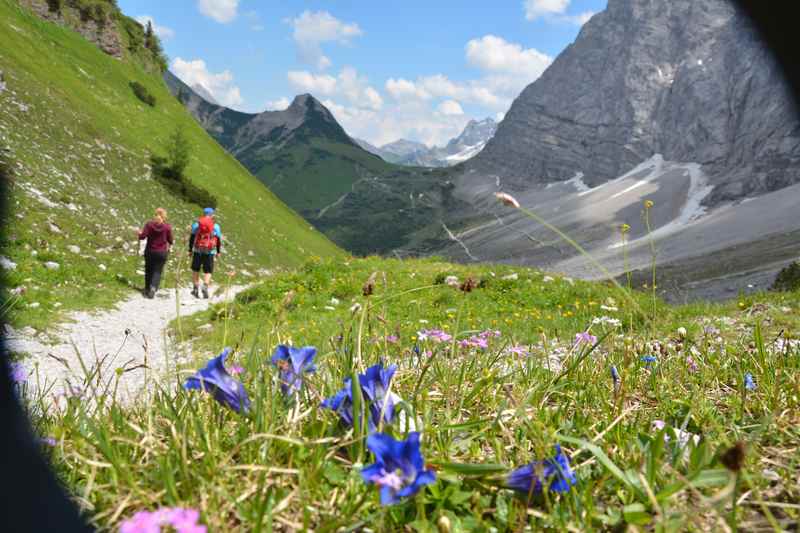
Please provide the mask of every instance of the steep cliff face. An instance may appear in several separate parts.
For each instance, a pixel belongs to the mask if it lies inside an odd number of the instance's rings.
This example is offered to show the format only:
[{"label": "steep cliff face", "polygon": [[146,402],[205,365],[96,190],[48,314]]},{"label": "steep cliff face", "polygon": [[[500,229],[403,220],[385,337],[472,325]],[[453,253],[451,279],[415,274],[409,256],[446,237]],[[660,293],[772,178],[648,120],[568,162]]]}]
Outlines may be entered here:
[{"label": "steep cliff face", "polygon": [[40,18],[68,28],[78,33],[105,53],[121,60],[132,60],[147,71],[161,74],[166,68],[166,61],[159,38],[134,19],[123,14],[115,0],[18,0],[19,4]]},{"label": "steep cliff face", "polygon": [[747,19],[725,0],[609,0],[608,8],[585,24],[575,42],[560,54],[548,70],[520,94],[484,151],[467,164],[469,171],[461,181],[466,195],[481,182],[500,180],[506,189],[521,191],[540,184],[568,180],[583,172],[584,182],[593,187],[624,173],[658,152],[668,160],[700,163],[714,188],[704,201],[708,205],[775,190],[800,181],[800,127],[782,75]]}]

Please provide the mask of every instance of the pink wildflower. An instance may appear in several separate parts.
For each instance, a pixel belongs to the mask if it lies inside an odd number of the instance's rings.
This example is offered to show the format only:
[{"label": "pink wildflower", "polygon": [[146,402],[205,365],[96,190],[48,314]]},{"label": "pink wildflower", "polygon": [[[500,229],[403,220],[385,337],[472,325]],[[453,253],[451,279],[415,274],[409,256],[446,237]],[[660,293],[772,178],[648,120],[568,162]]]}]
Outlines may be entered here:
[{"label": "pink wildflower", "polygon": [[160,533],[163,526],[170,526],[178,533],[206,533],[207,529],[206,526],[197,523],[199,516],[199,512],[193,509],[173,508],[162,508],[153,512],[145,511],[139,511],[131,518],[123,522],[120,528],[120,533]]},{"label": "pink wildflower", "polygon": [[420,341],[430,339],[436,343],[447,342],[451,340],[452,336],[442,330],[436,329],[430,330],[423,330],[418,332],[418,337]]},{"label": "pink wildflower", "polygon": [[575,335],[575,345],[583,343],[591,345],[595,344],[597,340],[597,337],[592,335],[587,332],[582,332]]}]

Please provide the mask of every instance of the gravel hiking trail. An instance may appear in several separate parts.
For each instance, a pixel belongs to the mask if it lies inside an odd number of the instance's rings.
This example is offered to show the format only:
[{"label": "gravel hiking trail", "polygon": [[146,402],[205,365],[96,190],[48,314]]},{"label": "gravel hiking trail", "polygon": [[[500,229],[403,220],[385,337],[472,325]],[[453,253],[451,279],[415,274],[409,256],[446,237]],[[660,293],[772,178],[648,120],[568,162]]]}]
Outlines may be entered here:
[{"label": "gravel hiking trail", "polygon": [[139,396],[148,383],[159,380],[178,365],[189,361],[191,349],[190,344],[182,345],[168,334],[167,327],[179,314],[182,318],[207,309],[210,305],[230,301],[247,286],[215,286],[209,299],[199,299],[192,296],[189,288],[173,289],[162,289],[153,300],[138,294],[121,301],[112,309],[99,312],[77,312],[69,316],[69,320],[44,334],[36,332],[30,328],[15,330],[8,327],[5,333],[6,350],[27,355],[21,362],[28,374],[26,387],[28,399],[38,398],[40,392],[46,399],[48,404],[63,405],[65,397],[77,395],[86,398],[115,394],[118,400],[124,402]]}]

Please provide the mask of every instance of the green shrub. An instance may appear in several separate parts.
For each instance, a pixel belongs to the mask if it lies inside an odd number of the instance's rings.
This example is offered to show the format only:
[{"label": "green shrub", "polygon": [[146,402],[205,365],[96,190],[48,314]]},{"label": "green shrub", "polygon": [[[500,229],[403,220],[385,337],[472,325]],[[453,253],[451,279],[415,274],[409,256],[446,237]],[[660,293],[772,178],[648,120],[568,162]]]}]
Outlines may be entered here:
[{"label": "green shrub", "polygon": [[177,197],[202,207],[217,207],[217,199],[208,191],[192,183],[185,174],[191,155],[191,146],[181,128],[176,128],[175,132],[171,135],[167,147],[167,156],[163,157],[156,154],[151,155],[152,176]]},{"label": "green shrub", "polygon": [[112,0],[67,0],[70,5],[79,11],[82,20],[87,21],[91,20],[95,22],[100,26],[104,26],[112,13],[118,10],[116,3]]},{"label": "green shrub", "polygon": [[186,176],[176,173],[169,163],[167,158],[159,156],[155,154],[151,156],[152,176],[177,197],[202,207],[217,207],[217,199],[207,190],[192,183]]},{"label": "green shrub", "polygon": [[143,85],[137,81],[134,81],[129,84],[135,95],[139,100],[148,105],[155,108],[156,100],[154,95]]},{"label": "green shrub", "polygon": [[48,7],[50,12],[60,13],[62,5],[62,0],[47,0]]},{"label": "green shrub", "polygon": [[800,290],[800,262],[795,261],[784,268],[779,272],[771,288],[775,291],[791,291]]}]

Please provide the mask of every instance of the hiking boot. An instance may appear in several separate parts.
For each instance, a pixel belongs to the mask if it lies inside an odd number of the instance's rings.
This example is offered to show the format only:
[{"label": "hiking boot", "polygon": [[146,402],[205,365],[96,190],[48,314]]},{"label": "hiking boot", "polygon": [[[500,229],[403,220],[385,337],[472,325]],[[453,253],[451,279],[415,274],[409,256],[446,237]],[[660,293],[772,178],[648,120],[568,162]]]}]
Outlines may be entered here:
[{"label": "hiking boot", "polygon": [[190,294],[196,298],[199,298],[198,286],[194,286]]},{"label": "hiking boot", "polygon": [[147,290],[146,297],[150,299],[153,299],[155,296],[155,289],[151,288]]},{"label": "hiking boot", "polygon": [[204,285],[202,289],[203,298],[206,299],[210,298],[209,297],[209,292],[208,287]]}]

